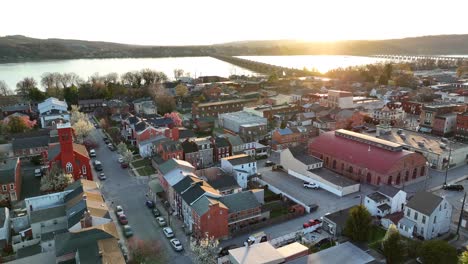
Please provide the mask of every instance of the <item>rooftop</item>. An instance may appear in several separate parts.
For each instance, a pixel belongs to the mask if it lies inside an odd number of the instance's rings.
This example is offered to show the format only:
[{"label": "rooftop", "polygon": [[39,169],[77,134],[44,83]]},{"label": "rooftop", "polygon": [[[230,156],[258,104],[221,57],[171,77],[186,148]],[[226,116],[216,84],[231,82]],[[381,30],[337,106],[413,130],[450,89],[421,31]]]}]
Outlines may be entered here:
[{"label": "rooftop", "polygon": [[432,193],[428,192],[418,192],[410,198],[406,205],[406,207],[412,208],[413,209],[425,215],[430,216],[432,213],[439,205],[442,202],[443,198]]},{"label": "rooftop", "polygon": [[262,243],[254,244],[248,247],[241,247],[229,250],[229,254],[230,258],[234,260],[234,263],[251,264],[276,264],[283,263],[285,260],[283,256],[268,242],[264,242]]},{"label": "rooftop", "polygon": [[252,157],[248,155],[244,154],[238,154],[240,155],[236,155],[223,158],[221,159],[229,161],[231,164],[235,166],[236,165],[246,164],[248,163],[255,162],[255,159]]},{"label": "rooftop", "polygon": [[234,100],[230,100],[214,102],[200,103],[197,105],[200,107],[214,106],[221,105],[237,103],[246,103],[252,101],[252,99],[238,99]]},{"label": "rooftop", "polygon": [[294,147],[290,147],[289,150],[294,157],[295,158],[303,163],[307,165],[320,163],[322,160],[306,153],[306,149],[302,146],[298,146]]},{"label": "rooftop", "polygon": [[361,264],[374,263],[375,259],[370,255],[365,252],[350,242],[347,242],[340,244],[307,256],[296,259],[288,263],[295,264],[326,264],[330,263],[357,264]]},{"label": "rooftop", "polygon": [[350,210],[356,206],[351,206],[353,207],[346,208],[332,213],[324,216],[323,218],[325,218],[336,224],[338,226],[344,227],[348,218],[349,218]]},{"label": "rooftop", "polygon": [[384,195],[379,192],[374,192],[366,196],[370,199],[377,203],[378,203],[388,200],[388,197]]},{"label": "rooftop", "polygon": [[219,115],[219,119],[225,119],[233,121],[242,122],[243,124],[248,123],[265,123],[266,125],[266,118],[260,117],[251,113],[244,111],[237,111],[239,112],[234,112],[221,114]]},{"label": "rooftop", "polygon": [[19,158],[11,158],[13,159],[9,159],[0,162],[0,184],[6,184],[13,183],[15,182],[15,178],[16,166],[19,162]]},{"label": "rooftop", "polygon": [[220,197],[219,200],[220,201],[229,208],[229,213],[234,213],[250,209],[256,208],[260,206],[261,206],[256,197],[251,191],[245,191],[241,192],[235,193]]},{"label": "rooftop", "polygon": [[330,170],[325,168],[320,168],[316,169],[313,169],[308,171],[324,179],[325,180],[342,187],[345,187],[357,184],[359,183],[355,181],[345,177]]}]

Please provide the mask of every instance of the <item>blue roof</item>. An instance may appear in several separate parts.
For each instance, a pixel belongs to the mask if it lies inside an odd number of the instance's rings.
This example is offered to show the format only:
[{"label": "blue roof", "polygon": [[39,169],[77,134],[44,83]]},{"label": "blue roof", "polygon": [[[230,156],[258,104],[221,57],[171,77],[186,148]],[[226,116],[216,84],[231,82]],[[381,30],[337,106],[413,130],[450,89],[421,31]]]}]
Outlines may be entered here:
[{"label": "blue roof", "polygon": [[289,128],[285,128],[283,129],[278,129],[279,134],[282,135],[286,135],[291,134],[293,133],[291,129]]}]

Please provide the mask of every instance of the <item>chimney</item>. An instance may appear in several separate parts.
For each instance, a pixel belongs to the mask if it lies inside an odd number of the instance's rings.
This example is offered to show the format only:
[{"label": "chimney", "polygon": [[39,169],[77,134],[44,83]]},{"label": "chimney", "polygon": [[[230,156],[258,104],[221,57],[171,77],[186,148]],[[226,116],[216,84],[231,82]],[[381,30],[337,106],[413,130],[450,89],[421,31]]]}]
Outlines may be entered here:
[{"label": "chimney", "polygon": [[80,221],[81,227],[83,228],[87,228],[92,226],[92,218],[89,212],[90,211],[86,211],[83,213],[83,217]]}]

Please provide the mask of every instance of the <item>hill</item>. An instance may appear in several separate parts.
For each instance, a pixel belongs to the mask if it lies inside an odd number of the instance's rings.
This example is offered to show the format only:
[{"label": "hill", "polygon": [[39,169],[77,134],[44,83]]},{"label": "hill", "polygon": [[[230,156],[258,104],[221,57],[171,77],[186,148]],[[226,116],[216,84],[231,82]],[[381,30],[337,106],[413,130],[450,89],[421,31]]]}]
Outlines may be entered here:
[{"label": "hill", "polygon": [[133,45],[105,42],[59,39],[37,39],[16,35],[12,36],[0,37],[0,62],[8,62],[55,59],[97,58],[162,57],[205,56],[216,53],[226,55],[317,55],[321,54],[328,55],[361,55],[384,54],[422,54],[426,55],[453,54],[468,54],[468,35],[444,35],[372,41],[366,40],[358,40],[331,42],[309,42],[289,40],[242,41],[213,45],[187,46],[151,46]]}]

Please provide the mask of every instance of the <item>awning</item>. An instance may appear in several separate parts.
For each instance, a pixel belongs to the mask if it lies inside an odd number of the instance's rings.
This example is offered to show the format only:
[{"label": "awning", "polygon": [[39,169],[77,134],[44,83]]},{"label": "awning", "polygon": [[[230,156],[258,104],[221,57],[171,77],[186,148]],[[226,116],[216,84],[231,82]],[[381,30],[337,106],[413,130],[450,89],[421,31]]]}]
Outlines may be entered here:
[{"label": "awning", "polygon": [[162,187],[159,182],[159,180],[155,179],[153,180],[151,180],[148,184],[148,185],[150,189],[153,193],[159,193],[164,191]]}]

